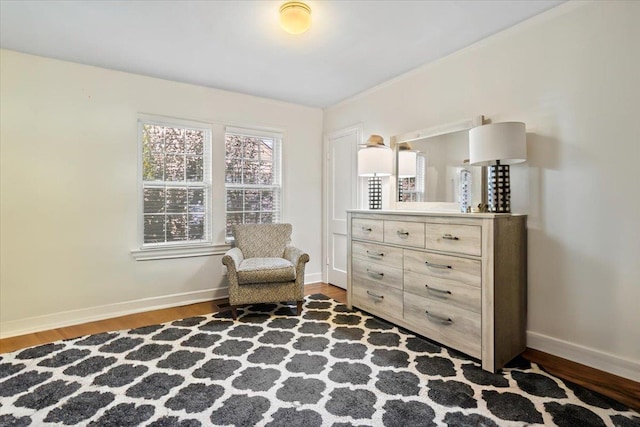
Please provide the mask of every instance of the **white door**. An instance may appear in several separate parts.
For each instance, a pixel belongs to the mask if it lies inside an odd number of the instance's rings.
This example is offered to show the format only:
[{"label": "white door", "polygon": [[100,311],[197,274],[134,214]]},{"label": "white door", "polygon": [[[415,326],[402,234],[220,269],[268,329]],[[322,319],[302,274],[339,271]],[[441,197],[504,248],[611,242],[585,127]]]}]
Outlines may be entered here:
[{"label": "white door", "polygon": [[346,210],[356,208],[356,177],[357,173],[356,166],[357,147],[361,139],[362,130],[358,128],[350,128],[331,134],[327,139],[327,180],[326,184],[327,194],[327,233],[326,240],[327,282],[346,289],[347,281],[347,219]]}]

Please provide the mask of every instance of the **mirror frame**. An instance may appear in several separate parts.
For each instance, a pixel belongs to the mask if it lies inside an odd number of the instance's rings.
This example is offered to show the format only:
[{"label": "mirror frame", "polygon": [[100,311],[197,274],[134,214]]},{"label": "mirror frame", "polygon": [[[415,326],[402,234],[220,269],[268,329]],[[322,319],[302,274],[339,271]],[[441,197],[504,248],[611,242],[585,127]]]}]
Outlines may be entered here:
[{"label": "mirror frame", "polygon": [[[397,202],[398,195],[397,188],[398,181],[397,177],[398,171],[398,145],[404,143],[411,142],[454,132],[470,129],[484,124],[484,116],[480,115],[472,118],[449,123],[429,128],[405,133],[390,137],[390,146],[394,153],[393,175],[390,181],[390,186],[391,208],[395,210],[414,210],[418,211],[459,212],[459,206],[457,202]],[[486,168],[482,166],[482,181],[481,185],[482,203],[486,203]]]}]

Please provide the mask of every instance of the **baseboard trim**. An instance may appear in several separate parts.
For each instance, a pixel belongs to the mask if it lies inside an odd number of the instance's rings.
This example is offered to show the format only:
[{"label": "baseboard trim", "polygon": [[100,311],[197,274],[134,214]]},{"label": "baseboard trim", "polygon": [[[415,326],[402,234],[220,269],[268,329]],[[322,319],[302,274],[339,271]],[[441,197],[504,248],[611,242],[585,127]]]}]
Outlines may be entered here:
[{"label": "baseboard trim", "polygon": [[530,331],[527,331],[527,347],[533,349],[537,350],[571,361],[578,363],[634,381],[640,381],[640,362],[623,358],[612,354],[603,352],[598,350]]},{"label": "baseboard trim", "polygon": [[[0,323],[0,339],[80,324],[132,314],[219,299],[228,297],[228,288],[224,287],[149,298],[135,300],[99,306],[55,313]],[[305,275],[305,284],[322,282],[322,273],[313,273]]]},{"label": "baseboard trim", "polygon": [[308,284],[323,282],[322,277],[322,273],[312,273],[310,274],[305,274],[305,285]]},{"label": "baseboard trim", "polygon": [[146,298],[94,307],[55,313],[0,323],[0,339],[80,324],[143,312],[191,304],[228,297],[228,288],[224,287],[163,296]]}]

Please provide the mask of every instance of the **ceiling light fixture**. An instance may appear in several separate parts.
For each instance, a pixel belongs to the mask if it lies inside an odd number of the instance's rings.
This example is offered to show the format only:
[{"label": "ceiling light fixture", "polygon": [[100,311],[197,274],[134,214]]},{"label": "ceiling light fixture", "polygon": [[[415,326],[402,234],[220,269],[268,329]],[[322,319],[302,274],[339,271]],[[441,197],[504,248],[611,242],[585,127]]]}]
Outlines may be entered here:
[{"label": "ceiling light fixture", "polygon": [[280,26],[286,31],[292,34],[299,34],[303,33],[309,29],[311,25],[311,10],[309,6],[301,2],[292,1],[284,3],[280,8]]}]

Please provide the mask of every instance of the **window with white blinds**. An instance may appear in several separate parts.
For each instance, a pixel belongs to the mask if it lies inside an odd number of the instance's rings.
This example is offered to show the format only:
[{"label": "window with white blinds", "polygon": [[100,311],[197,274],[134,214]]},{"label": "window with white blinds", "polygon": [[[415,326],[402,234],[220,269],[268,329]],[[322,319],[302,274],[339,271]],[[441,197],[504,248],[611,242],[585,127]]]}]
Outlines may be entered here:
[{"label": "window with white blinds", "polygon": [[179,120],[174,121],[139,119],[139,127],[142,155],[141,175],[142,189],[142,247],[158,247],[193,246],[211,242],[211,208],[210,204],[211,178],[211,127]]},{"label": "window with white blinds", "polygon": [[281,152],[282,138],[281,134],[256,130],[226,127],[225,136],[225,179],[226,201],[226,239],[232,239],[231,225],[235,224],[252,223],[280,223],[282,190],[281,177]]},{"label": "window with white blinds", "polygon": [[424,153],[419,153],[416,157],[416,177],[409,177],[399,178],[399,194],[400,196],[399,201],[404,202],[423,202],[424,200],[425,187],[426,183],[426,159]]}]

